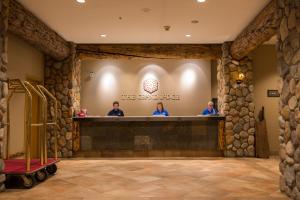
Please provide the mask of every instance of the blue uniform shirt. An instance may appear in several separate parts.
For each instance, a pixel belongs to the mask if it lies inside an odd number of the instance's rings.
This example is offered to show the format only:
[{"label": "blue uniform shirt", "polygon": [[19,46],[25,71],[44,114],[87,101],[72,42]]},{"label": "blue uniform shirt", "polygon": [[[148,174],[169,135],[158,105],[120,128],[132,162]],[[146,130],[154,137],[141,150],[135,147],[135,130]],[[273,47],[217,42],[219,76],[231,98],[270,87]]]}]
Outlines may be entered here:
[{"label": "blue uniform shirt", "polygon": [[124,116],[124,112],[120,109],[115,109],[117,110],[114,109],[112,110],[106,115],[111,116]]},{"label": "blue uniform shirt", "polygon": [[157,110],[153,112],[153,116],[161,116],[159,115],[164,116],[169,116],[169,114],[167,110],[163,110],[161,111]]},{"label": "blue uniform shirt", "polygon": [[212,115],[217,114],[216,110],[213,108],[210,110],[207,108],[202,112],[202,115]]}]

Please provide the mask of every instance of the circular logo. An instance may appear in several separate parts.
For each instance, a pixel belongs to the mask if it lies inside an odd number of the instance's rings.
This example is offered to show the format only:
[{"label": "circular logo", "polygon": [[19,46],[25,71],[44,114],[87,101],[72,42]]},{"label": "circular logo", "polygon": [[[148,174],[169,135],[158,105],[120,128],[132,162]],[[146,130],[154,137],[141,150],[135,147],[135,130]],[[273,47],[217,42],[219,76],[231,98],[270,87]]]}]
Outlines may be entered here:
[{"label": "circular logo", "polygon": [[157,80],[155,79],[146,79],[143,83],[143,87],[144,91],[145,91],[151,94],[157,91],[158,89],[158,85],[159,85]]}]

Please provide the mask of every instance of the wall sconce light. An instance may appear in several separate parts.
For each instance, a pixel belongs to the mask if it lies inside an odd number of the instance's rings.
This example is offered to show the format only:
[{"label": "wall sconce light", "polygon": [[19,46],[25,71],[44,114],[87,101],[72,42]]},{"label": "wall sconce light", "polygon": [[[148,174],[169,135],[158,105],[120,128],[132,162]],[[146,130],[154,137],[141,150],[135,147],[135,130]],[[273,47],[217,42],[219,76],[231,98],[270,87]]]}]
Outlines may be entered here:
[{"label": "wall sconce light", "polygon": [[239,84],[240,84],[244,81],[245,77],[244,73],[240,72],[238,75],[237,80],[236,78],[236,83]]}]

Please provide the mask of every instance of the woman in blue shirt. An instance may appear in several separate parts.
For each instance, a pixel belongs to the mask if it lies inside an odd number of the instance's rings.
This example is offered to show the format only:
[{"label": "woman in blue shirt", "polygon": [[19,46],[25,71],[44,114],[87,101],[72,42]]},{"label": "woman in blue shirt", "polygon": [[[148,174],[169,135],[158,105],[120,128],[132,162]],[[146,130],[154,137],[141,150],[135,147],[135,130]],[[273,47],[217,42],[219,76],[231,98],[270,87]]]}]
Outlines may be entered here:
[{"label": "woman in blue shirt", "polygon": [[162,102],[158,102],[157,104],[156,111],[153,112],[153,116],[169,116],[169,114],[167,110],[165,110]]}]

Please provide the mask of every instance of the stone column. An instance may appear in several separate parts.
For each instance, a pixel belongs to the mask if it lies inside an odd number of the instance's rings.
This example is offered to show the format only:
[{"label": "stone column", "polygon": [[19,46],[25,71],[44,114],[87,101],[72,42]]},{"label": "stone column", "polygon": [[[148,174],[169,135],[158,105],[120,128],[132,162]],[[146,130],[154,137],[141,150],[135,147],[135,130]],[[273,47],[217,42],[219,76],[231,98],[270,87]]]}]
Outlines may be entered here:
[{"label": "stone column", "polygon": [[[237,60],[233,60],[230,54],[230,47],[231,43],[224,43],[222,47],[222,57],[219,61],[217,79],[218,77],[218,89],[219,109],[221,113],[225,115],[225,156],[232,157],[255,156],[254,142],[255,140],[255,123],[254,112],[253,93],[252,70],[252,64],[250,59],[246,57],[238,61]],[[239,73],[243,73],[245,77],[244,81],[238,85],[236,81]]]},{"label": "stone column", "polygon": [[280,115],[279,119],[280,129],[279,142],[280,140],[280,170],[281,174],[280,179],[280,190],[288,195],[291,199],[300,199],[300,146],[299,148],[300,140],[300,0],[278,0],[278,7],[277,14],[280,21],[280,25],[277,36],[278,36],[277,50],[278,64],[281,80],[281,95],[279,105]]},{"label": "stone column", "polygon": [[[6,73],[7,69],[7,45],[8,15],[8,11],[9,1],[7,0],[0,0],[0,172],[4,169],[4,164],[2,159],[4,156],[5,152],[6,124],[7,117],[6,116],[6,107],[8,88],[7,81],[7,77]],[[4,190],[5,188],[4,184],[3,183],[5,180],[5,175],[0,175],[0,192]]]},{"label": "stone column", "polygon": [[[50,128],[48,131],[48,139],[49,155],[53,155],[54,147],[54,134],[57,130],[58,142],[58,157],[72,157],[73,149],[73,134],[72,117],[74,112],[80,110],[80,63],[76,61],[75,56],[75,48],[73,44],[72,48],[73,50],[71,55],[66,59],[62,61],[57,61],[52,58],[48,56],[45,56],[45,87],[57,98],[58,102],[58,128]],[[49,109],[51,110],[50,115],[53,115],[53,106]]]}]

